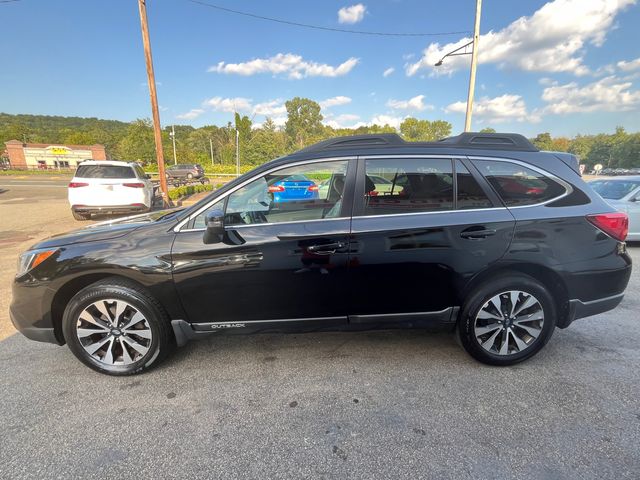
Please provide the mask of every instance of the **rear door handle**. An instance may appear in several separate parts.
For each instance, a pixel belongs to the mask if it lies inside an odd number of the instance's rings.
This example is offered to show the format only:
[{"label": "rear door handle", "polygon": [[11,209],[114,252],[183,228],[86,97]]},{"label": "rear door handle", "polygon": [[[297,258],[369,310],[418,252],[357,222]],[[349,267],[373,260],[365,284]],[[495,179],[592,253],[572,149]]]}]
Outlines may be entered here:
[{"label": "rear door handle", "polygon": [[306,247],[308,252],[314,253],[322,255],[327,255],[335,253],[339,249],[343,248],[347,245],[342,242],[335,242],[331,243],[311,245]]},{"label": "rear door handle", "polygon": [[496,234],[496,230],[492,229],[479,229],[476,227],[471,227],[462,231],[459,235],[464,239],[483,239]]}]

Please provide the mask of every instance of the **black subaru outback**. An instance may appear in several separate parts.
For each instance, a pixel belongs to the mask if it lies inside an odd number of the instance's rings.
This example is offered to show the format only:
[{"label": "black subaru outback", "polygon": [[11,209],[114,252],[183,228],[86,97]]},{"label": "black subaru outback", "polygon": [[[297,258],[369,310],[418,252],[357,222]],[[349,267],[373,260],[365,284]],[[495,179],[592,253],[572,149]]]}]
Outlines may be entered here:
[{"label": "black subaru outback", "polygon": [[435,327],[456,329],[465,349],[480,362],[508,366],[533,356],[546,344],[556,327],[567,328],[573,320],[611,310],[621,302],[631,273],[631,259],[624,247],[628,218],[608,205],[581,179],[576,158],[565,153],[541,152],[521,135],[467,133],[434,143],[407,143],[395,135],[355,136],[329,140],[265,164],[228,184],[191,208],[152,213],[92,226],[40,242],[20,257],[10,312],[13,323],[27,338],[67,345],[88,366],[103,373],[122,375],[140,372],[160,362],[177,345],[210,334],[266,331]]}]

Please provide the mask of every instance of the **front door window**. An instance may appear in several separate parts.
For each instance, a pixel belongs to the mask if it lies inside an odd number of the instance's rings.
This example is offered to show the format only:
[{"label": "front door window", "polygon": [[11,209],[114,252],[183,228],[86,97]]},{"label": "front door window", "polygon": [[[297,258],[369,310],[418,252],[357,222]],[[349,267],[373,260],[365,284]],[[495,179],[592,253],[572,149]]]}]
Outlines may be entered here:
[{"label": "front door window", "polygon": [[[340,216],[348,161],[334,161],[318,162],[283,168],[269,173],[256,179],[229,195],[224,206],[225,218],[225,225],[236,225],[306,221],[336,218]],[[203,212],[195,220],[193,228],[204,228],[204,218],[207,212]],[[222,209],[221,201],[209,208]]]}]

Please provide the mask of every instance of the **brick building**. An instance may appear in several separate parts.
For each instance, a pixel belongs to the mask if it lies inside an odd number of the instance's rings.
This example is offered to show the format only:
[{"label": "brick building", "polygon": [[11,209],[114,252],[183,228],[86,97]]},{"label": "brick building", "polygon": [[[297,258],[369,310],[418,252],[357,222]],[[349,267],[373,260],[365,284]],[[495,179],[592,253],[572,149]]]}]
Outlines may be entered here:
[{"label": "brick building", "polygon": [[104,145],[71,145],[23,143],[17,140],[11,140],[5,143],[7,155],[12,168],[22,169],[55,168],[75,168],[80,161],[88,159],[99,160],[106,160],[106,153]]}]

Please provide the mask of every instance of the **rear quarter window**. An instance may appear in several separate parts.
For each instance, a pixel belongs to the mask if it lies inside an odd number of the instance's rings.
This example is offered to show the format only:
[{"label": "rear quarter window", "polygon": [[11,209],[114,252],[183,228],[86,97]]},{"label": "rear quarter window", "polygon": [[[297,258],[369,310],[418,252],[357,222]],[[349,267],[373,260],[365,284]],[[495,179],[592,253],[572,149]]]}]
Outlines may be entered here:
[{"label": "rear quarter window", "polygon": [[474,164],[491,185],[507,206],[520,206],[533,205],[546,202],[564,195],[567,191],[565,187],[556,181],[537,171],[512,162],[506,161],[474,160]]},{"label": "rear quarter window", "polygon": [[132,168],[128,166],[108,165],[80,165],[75,174],[76,177],[85,178],[120,179],[121,178],[136,178],[136,174]]}]

